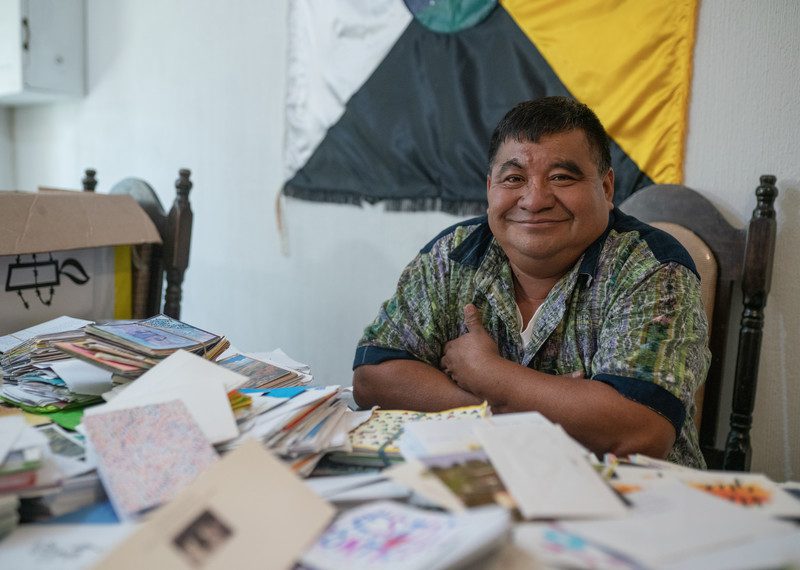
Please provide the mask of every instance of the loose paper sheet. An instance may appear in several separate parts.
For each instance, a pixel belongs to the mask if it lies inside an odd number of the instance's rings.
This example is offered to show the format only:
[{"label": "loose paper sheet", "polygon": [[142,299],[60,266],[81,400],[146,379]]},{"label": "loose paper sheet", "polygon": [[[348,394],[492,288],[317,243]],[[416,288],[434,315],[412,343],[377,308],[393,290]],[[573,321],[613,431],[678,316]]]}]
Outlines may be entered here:
[{"label": "loose paper sheet", "polygon": [[26,524],[19,527],[0,542],[0,568],[6,569],[43,570],[83,570],[90,567],[134,530],[135,524],[76,524],[70,525],[48,524]]},{"label": "loose paper sheet", "polygon": [[5,352],[27,340],[39,335],[63,332],[77,330],[86,325],[91,323],[91,321],[66,316],[62,316],[37,325],[0,337],[0,352]]},{"label": "loose paper sheet", "polygon": [[51,363],[50,366],[55,373],[65,382],[70,391],[78,394],[95,395],[99,396],[112,388],[112,372],[106,370],[75,358]]},{"label": "loose paper sheet", "polygon": [[776,535],[795,530],[792,524],[771,519],[764,515],[710,496],[678,482],[628,495],[634,506],[628,517],[616,520],[569,522],[562,524],[565,529],[582,537],[630,556],[646,565],[655,566],[739,543],[754,537]]},{"label": "loose paper sheet", "polygon": [[514,499],[522,515],[527,518],[602,517],[623,516],[627,509],[614,491],[606,484],[577,450],[573,443],[553,426],[545,424],[520,423],[509,425],[483,425],[475,427],[475,433],[507,489]]},{"label": "loose paper sheet", "polygon": [[21,414],[0,417],[0,465],[4,462],[7,455],[14,447],[17,441],[27,426],[24,418]]}]

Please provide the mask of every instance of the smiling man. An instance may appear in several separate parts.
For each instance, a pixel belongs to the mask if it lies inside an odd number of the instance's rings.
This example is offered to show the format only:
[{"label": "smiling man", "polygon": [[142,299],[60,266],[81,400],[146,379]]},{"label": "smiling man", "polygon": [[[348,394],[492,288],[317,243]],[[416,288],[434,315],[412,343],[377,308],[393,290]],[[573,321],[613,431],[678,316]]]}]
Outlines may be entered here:
[{"label": "smiling man", "polygon": [[675,239],[613,208],[614,179],[607,134],[594,113],[583,104],[565,97],[550,97],[518,104],[500,121],[490,141],[487,183],[488,215],[452,226],[431,241],[403,271],[395,295],[383,304],[375,321],[366,329],[355,354],[353,383],[355,400],[361,405],[431,411],[488,401],[495,412],[536,410],[549,417],[595,453],[642,453],[697,467],[704,466],[694,423],[694,393],[705,378],[710,358],[699,281],[692,259]]}]

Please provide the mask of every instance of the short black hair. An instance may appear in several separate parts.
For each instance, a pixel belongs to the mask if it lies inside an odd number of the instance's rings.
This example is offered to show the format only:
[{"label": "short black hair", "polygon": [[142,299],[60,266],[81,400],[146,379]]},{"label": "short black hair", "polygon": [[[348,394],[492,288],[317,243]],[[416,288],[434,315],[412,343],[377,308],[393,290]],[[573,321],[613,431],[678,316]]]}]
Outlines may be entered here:
[{"label": "short black hair", "polygon": [[498,148],[509,139],[538,143],[542,136],[572,131],[576,129],[583,130],[590,146],[595,153],[599,174],[604,175],[611,166],[610,145],[609,138],[602,124],[593,111],[586,105],[570,97],[552,96],[519,103],[508,112],[498,124],[492,135],[488,156],[488,168],[490,173]]}]

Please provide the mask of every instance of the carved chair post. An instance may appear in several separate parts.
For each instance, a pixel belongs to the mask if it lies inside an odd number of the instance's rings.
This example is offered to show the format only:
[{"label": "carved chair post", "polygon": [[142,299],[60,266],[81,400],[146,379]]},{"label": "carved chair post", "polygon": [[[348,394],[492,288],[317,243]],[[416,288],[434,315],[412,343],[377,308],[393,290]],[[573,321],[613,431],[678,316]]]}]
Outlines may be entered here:
[{"label": "carved chair post", "polygon": [[[132,196],[154,223],[162,239],[162,244],[141,244],[134,247],[133,254],[137,277],[134,286],[134,318],[144,318],[162,312],[174,318],[180,318],[180,308],[183,278],[189,263],[190,242],[193,218],[188,196],[191,189],[190,170],[182,168],[175,183],[176,197],[168,214],[164,210],[154,190],[143,180],[136,178],[127,178],[117,183],[109,190],[109,194],[120,194]],[[97,185],[96,170],[87,168],[82,183],[84,191],[94,191]],[[163,281],[166,276],[167,286],[162,310]]]},{"label": "carved chair post", "polygon": [[724,451],[723,468],[727,470],[750,470],[751,457],[750,432],[754,408],[760,352],[763,333],[764,309],[771,282],[772,264],[776,238],[776,226],[774,202],[779,192],[775,186],[776,176],[764,175],[760,179],[760,186],[756,189],[757,205],[753,212],[748,230],[742,284],[744,309],[742,314],[736,365],[730,429]]},{"label": "carved chair post", "polygon": [[180,319],[180,306],[182,295],[182,284],[185,272],[189,263],[189,249],[193,219],[193,215],[188,198],[192,185],[190,178],[191,171],[187,169],[179,169],[179,177],[175,183],[177,193],[176,198],[168,214],[166,231],[171,240],[170,246],[164,249],[164,269],[166,273],[167,285],[165,299],[164,313],[176,319]]}]

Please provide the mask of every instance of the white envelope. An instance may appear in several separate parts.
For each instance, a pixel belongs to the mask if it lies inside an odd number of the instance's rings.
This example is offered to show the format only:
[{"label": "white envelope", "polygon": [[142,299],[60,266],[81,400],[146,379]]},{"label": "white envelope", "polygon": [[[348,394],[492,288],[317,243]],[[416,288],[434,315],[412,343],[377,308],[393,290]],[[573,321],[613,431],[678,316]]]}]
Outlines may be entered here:
[{"label": "white envelope", "polygon": [[527,519],[535,518],[618,517],[626,514],[626,507],[615,493],[591,467],[583,452],[564,431],[551,424],[526,422],[503,425],[481,425],[474,428],[474,432],[503,482],[515,501],[522,515]]}]

